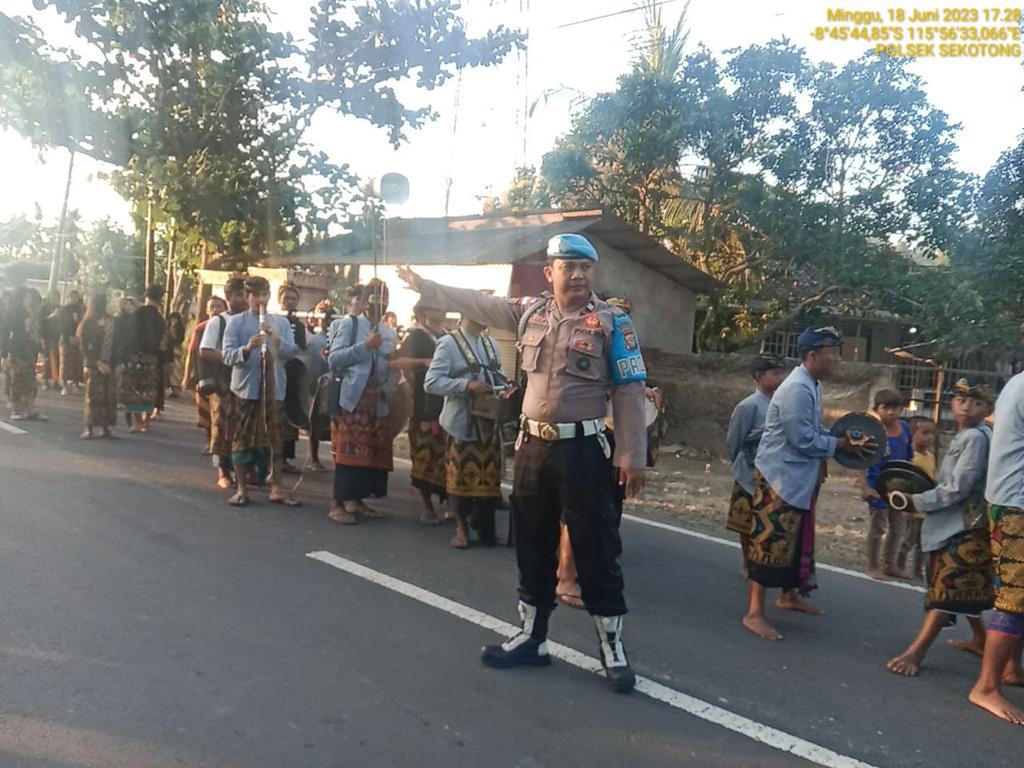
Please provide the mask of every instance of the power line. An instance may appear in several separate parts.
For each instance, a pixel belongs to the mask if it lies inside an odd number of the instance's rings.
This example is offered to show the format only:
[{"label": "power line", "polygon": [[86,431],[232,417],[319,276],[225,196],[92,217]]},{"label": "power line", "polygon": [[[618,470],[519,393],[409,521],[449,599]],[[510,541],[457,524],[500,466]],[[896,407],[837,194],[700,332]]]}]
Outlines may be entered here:
[{"label": "power line", "polygon": [[[587,23],[645,10],[645,6],[638,6],[598,16],[570,22],[553,27],[552,29],[563,29]],[[663,0],[657,4],[653,7],[658,7],[677,2],[677,0]]]}]

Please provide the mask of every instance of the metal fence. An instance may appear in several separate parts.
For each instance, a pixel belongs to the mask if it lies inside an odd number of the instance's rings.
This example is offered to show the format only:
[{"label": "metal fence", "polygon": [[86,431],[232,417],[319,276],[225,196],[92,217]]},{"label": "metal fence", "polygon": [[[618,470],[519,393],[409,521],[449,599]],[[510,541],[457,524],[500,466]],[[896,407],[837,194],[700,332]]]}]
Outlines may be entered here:
[{"label": "metal fence", "polygon": [[950,406],[951,397],[950,390],[958,379],[966,377],[984,381],[997,391],[1004,384],[1007,377],[997,372],[964,369],[947,366],[933,366],[914,361],[901,360],[896,363],[897,369],[897,385],[907,398],[907,414],[925,416],[937,422],[940,429],[947,430],[955,430],[955,424]]}]

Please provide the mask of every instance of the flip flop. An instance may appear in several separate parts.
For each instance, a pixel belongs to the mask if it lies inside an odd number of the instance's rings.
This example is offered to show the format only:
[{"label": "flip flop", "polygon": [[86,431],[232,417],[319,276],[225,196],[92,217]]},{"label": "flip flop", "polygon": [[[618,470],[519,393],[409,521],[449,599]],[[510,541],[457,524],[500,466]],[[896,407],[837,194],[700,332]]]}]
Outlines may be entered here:
[{"label": "flip flop", "polygon": [[228,500],[229,505],[237,507],[242,507],[247,506],[250,502],[249,497],[245,496],[241,496],[237,493]]},{"label": "flip flop", "polygon": [[580,596],[567,593],[560,593],[556,595],[556,601],[570,608],[581,610],[585,609],[585,604]]},{"label": "flip flop", "polygon": [[302,502],[298,500],[289,497],[281,498],[268,497],[268,501],[271,503],[293,508],[303,506]]}]

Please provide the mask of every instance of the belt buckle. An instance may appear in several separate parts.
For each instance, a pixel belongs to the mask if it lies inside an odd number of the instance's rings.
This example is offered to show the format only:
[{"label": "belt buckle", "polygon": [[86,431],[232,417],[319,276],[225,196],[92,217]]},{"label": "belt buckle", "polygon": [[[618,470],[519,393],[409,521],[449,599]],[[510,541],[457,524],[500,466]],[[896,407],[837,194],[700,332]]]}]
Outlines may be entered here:
[{"label": "belt buckle", "polygon": [[553,424],[544,422],[540,425],[539,432],[540,438],[548,442],[554,442],[560,440],[560,432]]}]

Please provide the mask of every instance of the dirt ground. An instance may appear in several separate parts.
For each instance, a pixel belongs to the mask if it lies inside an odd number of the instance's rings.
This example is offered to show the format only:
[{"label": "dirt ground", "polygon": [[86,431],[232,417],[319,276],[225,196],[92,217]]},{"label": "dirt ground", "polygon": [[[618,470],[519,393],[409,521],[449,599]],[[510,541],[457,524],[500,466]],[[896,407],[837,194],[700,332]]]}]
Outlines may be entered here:
[{"label": "dirt ground", "polygon": [[[721,458],[709,456],[689,447],[668,445],[661,448],[657,466],[650,471],[642,498],[627,502],[626,513],[654,519],[725,538],[735,538],[735,534],[725,529],[726,514],[733,484],[733,480],[728,462]],[[829,461],[829,477],[819,497],[816,524],[816,560],[861,571],[866,567],[865,540],[868,522],[866,505],[861,499],[855,483],[855,473]],[[408,457],[408,445],[404,434],[395,440],[395,456]]]}]

